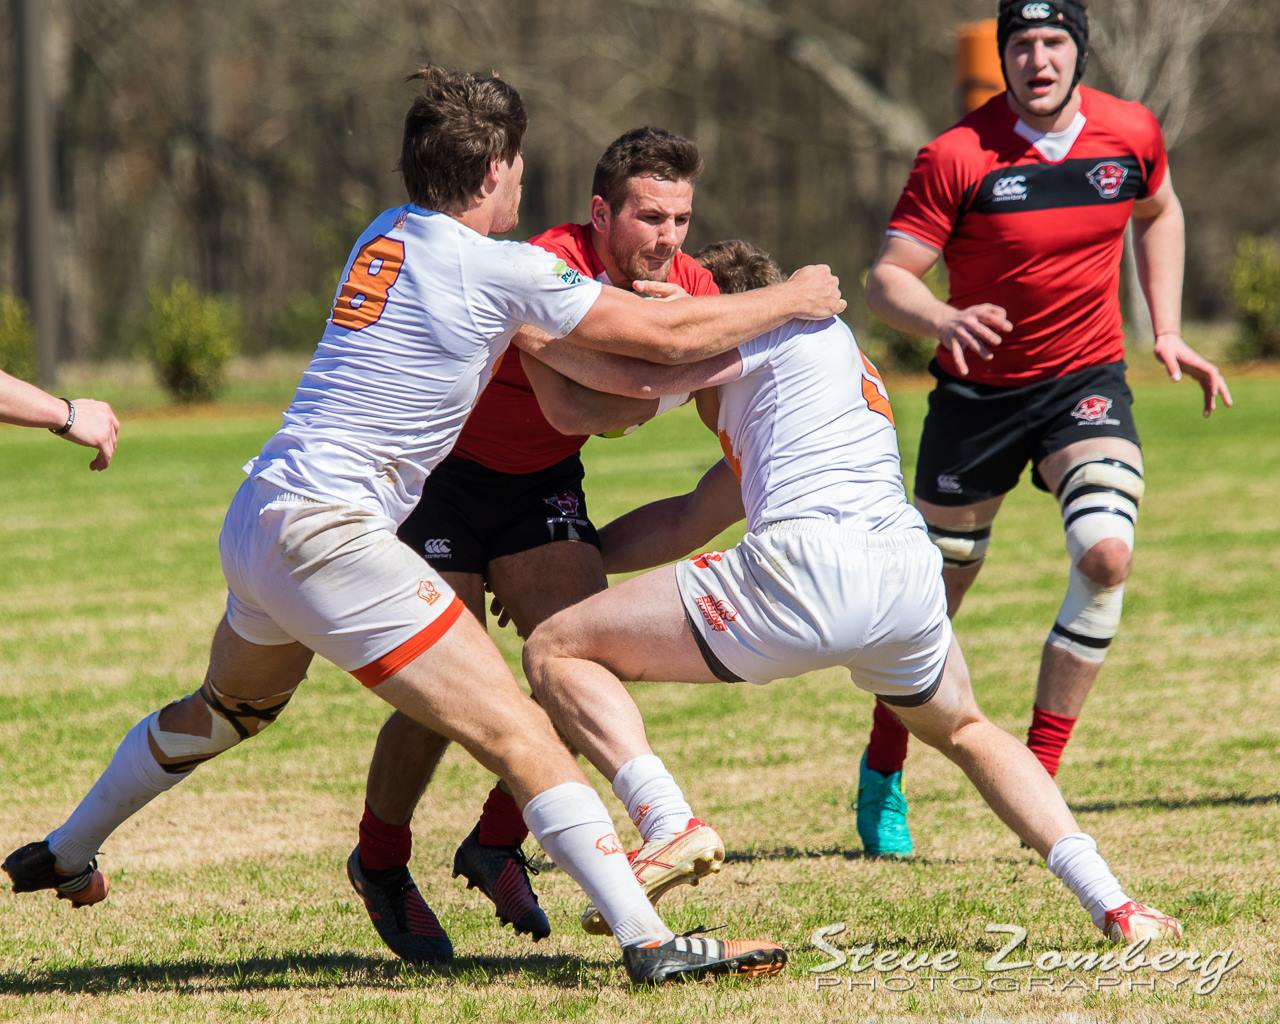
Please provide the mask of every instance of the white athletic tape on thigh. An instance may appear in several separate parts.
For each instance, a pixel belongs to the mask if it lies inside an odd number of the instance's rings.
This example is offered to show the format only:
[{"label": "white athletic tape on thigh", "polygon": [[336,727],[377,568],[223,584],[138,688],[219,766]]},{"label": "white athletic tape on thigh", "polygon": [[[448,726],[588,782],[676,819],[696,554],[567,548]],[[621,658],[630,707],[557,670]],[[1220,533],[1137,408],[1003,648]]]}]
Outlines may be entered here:
[{"label": "white athletic tape on thigh", "polygon": [[991,527],[987,526],[970,530],[952,530],[927,524],[929,537],[942,553],[945,564],[954,567],[966,567],[975,565],[984,559],[990,543]]},{"label": "white athletic tape on thigh", "polygon": [[1144,482],[1139,470],[1118,459],[1086,458],[1075,463],[1066,471],[1057,491],[1062,510],[1067,551],[1074,565],[1091,548],[1104,539],[1119,539],[1132,550],[1134,544],[1135,528],[1139,505],[1144,492]]}]

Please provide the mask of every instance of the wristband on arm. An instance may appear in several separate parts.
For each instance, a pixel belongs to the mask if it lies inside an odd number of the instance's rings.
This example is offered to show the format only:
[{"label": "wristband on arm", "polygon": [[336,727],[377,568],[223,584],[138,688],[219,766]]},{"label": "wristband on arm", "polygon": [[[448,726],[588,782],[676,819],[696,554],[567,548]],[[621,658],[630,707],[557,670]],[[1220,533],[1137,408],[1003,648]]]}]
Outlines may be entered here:
[{"label": "wristband on arm", "polygon": [[66,422],[59,428],[48,428],[50,432],[58,436],[64,436],[71,430],[74,425],[76,418],[76,412],[74,404],[70,399],[63,398],[62,400],[66,402],[68,411]]}]

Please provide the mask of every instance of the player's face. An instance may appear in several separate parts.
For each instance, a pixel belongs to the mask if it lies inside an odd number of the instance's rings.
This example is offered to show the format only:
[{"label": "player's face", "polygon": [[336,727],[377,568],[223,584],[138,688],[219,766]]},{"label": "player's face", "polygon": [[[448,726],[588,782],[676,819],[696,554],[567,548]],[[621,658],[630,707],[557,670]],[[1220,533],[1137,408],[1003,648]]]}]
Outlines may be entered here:
[{"label": "player's face", "polygon": [[644,176],[629,179],[627,197],[615,214],[604,203],[597,224],[614,265],[629,280],[613,282],[624,287],[637,280],[665,281],[669,274],[674,257],[684,243],[690,224],[694,187],[691,181],[674,181]]},{"label": "player's face", "polygon": [[524,163],[522,154],[518,153],[510,164],[498,161],[498,183],[494,193],[495,215],[491,230],[495,235],[511,231],[517,226],[522,189],[522,178]]},{"label": "player's face", "polygon": [[1025,112],[1035,117],[1050,116],[1064,104],[1070,93],[1077,60],[1078,50],[1074,40],[1065,30],[1054,28],[1035,28],[1015,32],[1007,42],[1004,55],[1006,71],[1014,101]]}]

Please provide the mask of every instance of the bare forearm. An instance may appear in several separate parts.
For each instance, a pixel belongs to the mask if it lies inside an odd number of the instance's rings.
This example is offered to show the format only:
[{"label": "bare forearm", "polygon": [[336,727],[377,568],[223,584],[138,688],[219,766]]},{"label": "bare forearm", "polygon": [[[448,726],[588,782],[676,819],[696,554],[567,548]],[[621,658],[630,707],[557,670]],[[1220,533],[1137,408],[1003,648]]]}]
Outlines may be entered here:
[{"label": "bare forearm", "polygon": [[1155,334],[1181,334],[1181,307],[1185,257],[1185,222],[1180,204],[1174,200],[1154,218],[1133,220],[1134,250],[1140,284],[1146,298]]},{"label": "bare forearm", "polygon": [[640,399],[607,393],[579,384],[537,358],[522,351],[519,355],[544,417],[556,430],[567,435],[582,435],[607,432],[627,428],[646,421],[656,414],[658,403],[656,398]]},{"label": "bare forearm", "polygon": [[0,421],[27,427],[61,428],[68,419],[68,404],[62,399],[52,396],[35,386],[0,371]]},{"label": "bare forearm", "polygon": [[732,295],[647,301],[617,289],[604,289],[569,338],[587,347],[666,364],[685,363],[713,357],[797,317],[822,320],[842,312],[845,306],[836,280],[824,266],[813,266],[802,268],[783,284]]},{"label": "bare forearm", "polygon": [[716,536],[743,517],[741,498],[736,479],[722,459],[706,473],[692,492],[653,502],[635,509],[603,527],[600,536],[606,572],[612,573],[643,570],[675,561],[708,545]]},{"label": "bare forearm", "polygon": [[631,357],[590,349],[568,341],[558,341],[538,348],[534,357],[562,375],[594,391],[645,399],[686,393],[723,382],[736,376],[740,358],[732,350],[710,359],[687,364],[665,365]]},{"label": "bare forearm", "polygon": [[937,339],[941,326],[959,311],[938,299],[921,279],[910,271],[895,264],[880,262],[872,270],[867,279],[866,300],[873,315],[893,327],[906,333]]}]

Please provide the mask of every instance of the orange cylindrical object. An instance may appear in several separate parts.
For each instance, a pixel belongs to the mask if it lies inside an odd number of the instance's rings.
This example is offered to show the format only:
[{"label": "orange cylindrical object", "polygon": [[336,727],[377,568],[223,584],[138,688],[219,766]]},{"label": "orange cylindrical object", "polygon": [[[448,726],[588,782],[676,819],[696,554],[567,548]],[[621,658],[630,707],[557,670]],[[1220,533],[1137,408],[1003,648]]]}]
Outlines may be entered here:
[{"label": "orange cylindrical object", "polygon": [[997,39],[997,23],[995,18],[961,24],[957,30],[956,57],[955,64],[958,101],[964,114],[972,111],[1005,89],[1001,68]]}]

